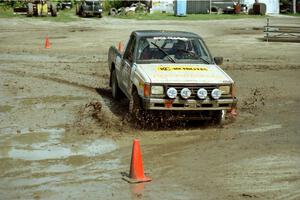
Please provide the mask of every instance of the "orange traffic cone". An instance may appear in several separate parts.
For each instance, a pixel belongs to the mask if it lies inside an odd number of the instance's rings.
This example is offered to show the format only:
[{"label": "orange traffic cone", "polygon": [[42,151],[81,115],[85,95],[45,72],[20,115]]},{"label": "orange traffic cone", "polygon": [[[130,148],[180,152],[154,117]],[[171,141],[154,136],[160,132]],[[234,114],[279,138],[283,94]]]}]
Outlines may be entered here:
[{"label": "orange traffic cone", "polygon": [[120,41],[118,44],[118,50],[121,52],[123,52],[123,45]]},{"label": "orange traffic cone", "polygon": [[45,47],[46,49],[50,49],[51,46],[49,40],[48,36],[47,34],[45,41]]},{"label": "orange traffic cone", "polygon": [[135,183],[148,182],[152,180],[151,178],[145,176],[143,167],[142,158],[139,142],[139,140],[138,139],[134,139],[133,142],[132,155],[131,160],[131,164],[129,177],[124,177],[124,181],[125,180],[130,183]]}]

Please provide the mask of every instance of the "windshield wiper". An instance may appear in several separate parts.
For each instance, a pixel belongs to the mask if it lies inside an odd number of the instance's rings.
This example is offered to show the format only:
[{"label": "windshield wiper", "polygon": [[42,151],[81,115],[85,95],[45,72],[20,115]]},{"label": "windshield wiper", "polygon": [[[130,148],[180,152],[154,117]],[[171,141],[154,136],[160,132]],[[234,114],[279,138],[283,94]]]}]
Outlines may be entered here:
[{"label": "windshield wiper", "polygon": [[208,61],[205,59],[199,56],[195,53],[194,52],[181,49],[180,50],[185,52],[188,53],[188,54],[193,56],[193,57],[201,60],[207,64],[210,64],[209,61]]},{"label": "windshield wiper", "polygon": [[164,53],[171,62],[176,63],[176,61],[165,51],[160,47],[154,43],[152,41],[151,44],[152,44],[157,48]]}]

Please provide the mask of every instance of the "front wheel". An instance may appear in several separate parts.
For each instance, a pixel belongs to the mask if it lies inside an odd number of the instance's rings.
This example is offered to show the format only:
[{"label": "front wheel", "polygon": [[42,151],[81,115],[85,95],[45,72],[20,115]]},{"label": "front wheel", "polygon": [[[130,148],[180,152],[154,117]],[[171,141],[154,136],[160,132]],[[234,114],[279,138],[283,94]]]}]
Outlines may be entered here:
[{"label": "front wheel", "polygon": [[136,121],[137,123],[143,120],[143,116],[142,118],[143,112],[142,103],[137,91],[138,90],[134,90],[132,94],[132,96],[129,103],[129,112],[131,115],[132,119]]},{"label": "front wheel", "polygon": [[223,125],[225,124],[226,116],[226,110],[217,110],[219,111],[215,111],[213,112],[211,121],[213,125]]}]

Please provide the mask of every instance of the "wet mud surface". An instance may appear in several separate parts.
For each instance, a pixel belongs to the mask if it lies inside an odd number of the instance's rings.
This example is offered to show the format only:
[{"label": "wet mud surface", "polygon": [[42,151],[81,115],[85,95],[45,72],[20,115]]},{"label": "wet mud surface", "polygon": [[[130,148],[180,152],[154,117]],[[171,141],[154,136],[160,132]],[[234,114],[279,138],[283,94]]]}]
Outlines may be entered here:
[{"label": "wet mud surface", "polygon": [[[58,23],[29,19],[0,19],[0,199],[187,199],[284,199],[293,200],[300,199],[300,140],[299,123],[300,109],[299,103],[300,97],[299,82],[300,72],[299,43],[267,43],[262,41],[263,33],[261,28],[266,24],[264,19],[247,19],[239,20],[179,22],[173,21],[140,21],[103,18],[101,19],[86,19],[69,23]],[[128,121],[128,103],[125,99],[113,100],[109,88],[109,74],[106,62],[108,47],[121,41],[126,41],[131,31],[138,29],[154,29],[187,30],[201,34],[214,56],[224,56],[225,63],[222,67],[236,82],[239,101],[238,116],[234,121],[221,127],[214,127],[201,122],[182,122],[174,121],[170,123],[136,128],[132,122]],[[154,181],[150,183],[131,185],[122,180],[122,174],[129,172],[132,138],[140,138],[145,170]],[[277,25],[300,25],[298,18],[272,17],[271,22]],[[44,40],[47,33],[52,47],[44,50]]]}]

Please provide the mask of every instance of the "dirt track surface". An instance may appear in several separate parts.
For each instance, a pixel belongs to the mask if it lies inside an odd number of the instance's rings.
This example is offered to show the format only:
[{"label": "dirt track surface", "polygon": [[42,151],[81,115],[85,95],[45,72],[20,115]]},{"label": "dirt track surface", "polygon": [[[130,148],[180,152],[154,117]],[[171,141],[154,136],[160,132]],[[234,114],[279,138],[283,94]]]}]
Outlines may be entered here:
[{"label": "dirt track surface", "polygon": [[[66,24],[42,21],[37,19],[0,19],[0,199],[178,199],[182,200],[197,199],[300,199],[300,133],[299,129],[300,101],[299,79],[300,75],[300,43],[267,43],[262,41],[262,27],[266,24],[264,19],[251,19],[220,21],[139,21],[104,18],[102,19],[86,19]],[[126,121],[128,105],[126,101],[117,102],[112,100],[108,83],[109,77],[106,60],[109,46],[120,41],[126,41],[131,31],[137,29],[153,29],[186,30],[200,34],[205,40],[213,55],[225,57],[224,68],[237,83],[239,102],[239,115],[235,122],[221,127],[208,127],[200,123],[187,124],[182,127],[172,123],[169,128],[138,130]],[[132,138],[139,138],[141,143],[145,170],[154,179],[148,184],[130,185],[121,179],[121,174],[129,171]],[[287,17],[272,17],[270,22],[279,25],[300,25],[299,18]],[[51,44],[51,49],[44,49],[44,39],[48,34]]]}]

